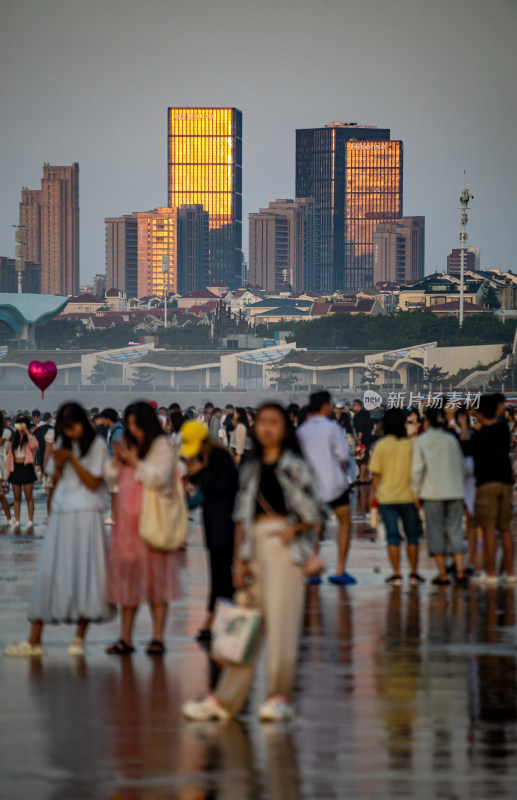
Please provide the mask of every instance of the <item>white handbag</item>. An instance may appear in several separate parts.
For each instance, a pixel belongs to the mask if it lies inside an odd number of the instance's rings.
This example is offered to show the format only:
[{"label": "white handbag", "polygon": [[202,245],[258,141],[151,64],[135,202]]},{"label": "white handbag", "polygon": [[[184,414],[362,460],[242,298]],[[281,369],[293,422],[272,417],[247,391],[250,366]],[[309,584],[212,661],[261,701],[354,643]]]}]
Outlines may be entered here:
[{"label": "white handbag", "polygon": [[139,535],[148,546],[154,549],[167,551],[179,549],[186,540],[188,532],[188,514],[185,493],[175,456],[174,457],[174,482],[171,493],[167,494],[162,490],[150,488],[144,486],[143,491],[142,506],[139,521]]},{"label": "white handbag", "polygon": [[217,661],[222,661],[227,663],[244,664],[250,659],[254,651],[258,633],[262,622],[262,612],[256,609],[234,604],[231,601],[219,598],[216,604],[214,619],[212,625],[213,638],[212,643],[212,656]]}]

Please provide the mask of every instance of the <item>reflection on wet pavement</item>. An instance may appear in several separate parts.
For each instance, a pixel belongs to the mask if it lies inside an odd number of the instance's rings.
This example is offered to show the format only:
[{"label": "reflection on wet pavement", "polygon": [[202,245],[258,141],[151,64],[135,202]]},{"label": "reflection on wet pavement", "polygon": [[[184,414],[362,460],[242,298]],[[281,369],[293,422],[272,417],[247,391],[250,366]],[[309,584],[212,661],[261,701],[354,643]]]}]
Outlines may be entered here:
[{"label": "reflection on wet pavement", "polygon": [[[387,588],[383,582],[388,572],[385,551],[358,527],[349,569],[360,581],[356,587],[309,586],[297,690],[298,719],[292,724],[261,726],[253,715],[263,695],[264,680],[261,668],[245,716],[232,723],[184,723],[180,712],[183,701],[203,693],[216,678],[217,668],[192,639],[202,619],[205,596],[205,559],[198,527],[194,527],[183,570],[183,599],[173,607],[167,630],[168,653],[163,660],[147,658],[142,649],[149,636],[149,616],[142,609],[137,622],[137,654],[131,658],[108,658],[102,649],[117,636],[117,623],[92,627],[86,659],[70,659],[65,651],[72,630],[57,626],[46,631],[46,656],[31,662],[0,659],[3,723],[0,735],[0,797],[45,800],[227,800],[270,798],[274,800],[358,798],[515,798],[517,783],[517,678],[514,588],[457,590],[453,587]],[[38,527],[33,538],[0,529],[0,645],[26,634],[25,607],[44,529]],[[330,542],[322,549],[331,564],[335,553]],[[431,566],[424,558],[423,573],[430,578]]]}]

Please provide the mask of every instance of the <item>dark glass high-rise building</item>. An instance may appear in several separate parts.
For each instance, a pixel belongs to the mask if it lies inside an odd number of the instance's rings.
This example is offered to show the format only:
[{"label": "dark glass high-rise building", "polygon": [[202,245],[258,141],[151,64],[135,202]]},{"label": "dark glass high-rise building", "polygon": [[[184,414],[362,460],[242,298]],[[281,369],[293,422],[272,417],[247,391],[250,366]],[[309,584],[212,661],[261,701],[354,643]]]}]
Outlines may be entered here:
[{"label": "dark glass high-rise building", "polygon": [[390,130],[353,123],[332,122],[323,128],[296,130],[296,197],[313,197],[320,207],[320,235],[321,239],[320,262],[322,291],[344,290],[349,291],[373,285],[373,239],[378,222],[398,220],[402,215],[403,166],[403,142],[390,140]]},{"label": "dark glass high-rise building", "polygon": [[220,282],[232,289],[241,283],[242,265],[242,112],[234,108],[202,108],[174,107],[168,109],[168,206],[202,205],[209,215],[210,282]]},{"label": "dark glass high-rise building", "polygon": [[177,289],[180,294],[197,291],[206,288],[209,283],[209,217],[208,212],[204,211],[202,205],[186,205],[178,209],[178,214]]}]

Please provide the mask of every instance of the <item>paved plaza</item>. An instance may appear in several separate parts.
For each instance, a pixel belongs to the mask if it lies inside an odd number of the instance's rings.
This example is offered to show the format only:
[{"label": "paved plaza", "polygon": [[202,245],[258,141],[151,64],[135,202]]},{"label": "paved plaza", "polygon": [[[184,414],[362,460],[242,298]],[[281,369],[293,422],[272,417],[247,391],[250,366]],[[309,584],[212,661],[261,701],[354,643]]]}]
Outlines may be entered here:
[{"label": "paved plaza", "polygon": [[[263,668],[259,669],[255,688],[245,715],[231,724],[183,722],[181,703],[203,693],[216,676],[217,668],[193,639],[203,617],[206,589],[206,567],[200,527],[195,518],[182,570],[183,599],[172,607],[167,629],[167,655],[160,661],[143,653],[150,632],[148,612],[142,609],[137,622],[137,654],[121,659],[104,655],[104,647],[119,637],[117,622],[91,627],[86,659],[69,658],[65,650],[73,631],[63,626],[46,629],[44,658],[30,661],[0,658],[2,728],[0,734],[0,797],[4,800],[223,800],[376,798],[514,799],[517,791],[517,647],[514,588],[435,588],[428,583],[417,589],[385,587],[384,579],[389,573],[385,550],[364,526],[356,525],[349,567],[360,583],[349,589],[327,585],[309,588],[296,700],[298,715],[294,724],[262,725],[254,717],[263,692]],[[26,636],[26,604],[45,528],[38,524],[33,535],[0,528],[0,646]],[[323,556],[332,566],[336,549],[332,539],[323,546]],[[36,521],[44,519],[43,497],[38,489]],[[434,573],[426,557],[421,570],[428,580]]]}]

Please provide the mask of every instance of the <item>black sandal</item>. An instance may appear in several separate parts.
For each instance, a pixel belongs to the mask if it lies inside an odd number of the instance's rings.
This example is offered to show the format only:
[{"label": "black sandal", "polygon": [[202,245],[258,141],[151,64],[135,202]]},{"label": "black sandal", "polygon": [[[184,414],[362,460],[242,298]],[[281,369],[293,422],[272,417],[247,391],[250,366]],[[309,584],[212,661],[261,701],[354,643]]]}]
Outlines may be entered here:
[{"label": "black sandal", "polygon": [[448,577],[442,578],[442,577],[438,575],[432,580],[432,584],[438,586],[446,586],[450,585],[451,581]]},{"label": "black sandal", "polygon": [[106,649],[105,652],[110,655],[129,655],[135,652],[135,648],[129,645],[122,639],[121,639]]},{"label": "black sandal", "polygon": [[153,656],[160,656],[167,652],[163,642],[156,640],[152,640],[148,645],[146,649],[146,654]]}]

